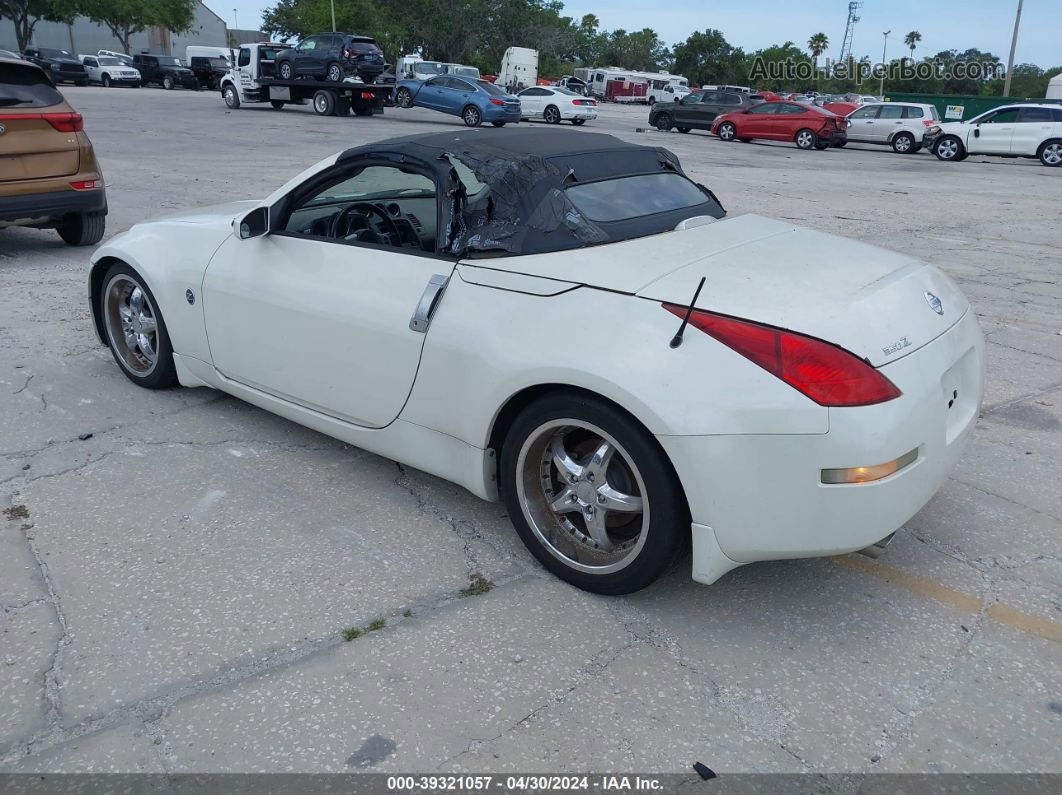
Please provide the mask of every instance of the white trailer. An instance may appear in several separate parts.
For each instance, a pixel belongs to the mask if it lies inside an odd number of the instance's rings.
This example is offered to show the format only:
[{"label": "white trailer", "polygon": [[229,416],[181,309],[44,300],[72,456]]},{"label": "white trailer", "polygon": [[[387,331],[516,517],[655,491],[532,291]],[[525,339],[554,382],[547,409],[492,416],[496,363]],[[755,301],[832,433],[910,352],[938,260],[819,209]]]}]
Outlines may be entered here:
[{"label": "white trailer", "polygon": [[511,93],[536,85],[538,77],[539,53],[536,49],[517,47],[509,47],[503,55],[496,84],[508,88]]},{"label": "white trailer", "polygon": [[1062,99],[1062,75],[1055,75],[1049,82],[1045,98],[1050,99]]}]

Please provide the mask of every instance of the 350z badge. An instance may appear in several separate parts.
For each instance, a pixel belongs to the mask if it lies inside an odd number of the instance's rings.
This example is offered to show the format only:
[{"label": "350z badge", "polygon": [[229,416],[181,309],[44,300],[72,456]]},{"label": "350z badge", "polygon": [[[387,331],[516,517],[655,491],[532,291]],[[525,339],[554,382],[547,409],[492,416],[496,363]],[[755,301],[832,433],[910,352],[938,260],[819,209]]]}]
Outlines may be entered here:
[{"label": "350z badge", "polygon": [[905,335],[895,342],[887,346],[882,348],[883,354],[889,356],[901,350],[911,346],[912,344]]}]

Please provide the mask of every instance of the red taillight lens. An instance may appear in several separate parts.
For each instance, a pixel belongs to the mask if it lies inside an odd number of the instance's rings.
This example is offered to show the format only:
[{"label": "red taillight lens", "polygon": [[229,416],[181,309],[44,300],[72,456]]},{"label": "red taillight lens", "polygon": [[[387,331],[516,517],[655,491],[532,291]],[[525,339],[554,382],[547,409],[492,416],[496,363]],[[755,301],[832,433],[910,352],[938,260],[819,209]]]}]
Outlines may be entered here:
[{"label": "red taillight lens", "polygon": [[364,100],[372,100],[375,98],[373,92],[362,92],[360,97]]},{"label": "red taillight lens", "polygon": [[[777,377],[821,405],[839,407],[877,404],[899,397],[902,393],[888,378],[856,356],[836,346],[811,337],[747,321],[696,310],[690,316],[689,324],[706,333]],[[686,317],[687,307],[663,303],[664,308],[680,318]]]},{"label": "red taillight lens", "polygon": [[932,126],[936,123],[931,119],[924,119],[922,122],[924,126],[928,128]]},{"label": "red taillight lens", "polygon": [[79,181],[71,182],[70,185],[74,190],[89,190],[101,188],[103,187],[103,180],[88,180],[86,181]]},{"label": "red taillight lens", "polygon": [[60,132],[77,132],[83,130],[83,117],[78,113],[53,113],[49,114],[42,114],[42,118],[50,123],[54,129]]},{"label": "red taillight lens", "polygon": [[491,104],[496,105],[502,106],[506,104],[503,100],[495,98],[491,98],[490,101]]}]

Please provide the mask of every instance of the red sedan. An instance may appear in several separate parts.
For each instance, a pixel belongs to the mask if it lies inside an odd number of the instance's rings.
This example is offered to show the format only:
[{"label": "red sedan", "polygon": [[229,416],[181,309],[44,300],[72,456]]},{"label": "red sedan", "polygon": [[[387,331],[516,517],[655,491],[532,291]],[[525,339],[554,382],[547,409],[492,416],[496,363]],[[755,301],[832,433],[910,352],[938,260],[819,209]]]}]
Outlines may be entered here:
[{"label": "red sedan", "polygon": [[843,145],[847,138],[843,119],[830,111],[812,105],[788,102],[767,102],[742,110],[720,115],[713,122],[711,132],[724,141],[739,140],[743,142],[758,139],[794,142],[801,149],[825,149],[832,145]]}]

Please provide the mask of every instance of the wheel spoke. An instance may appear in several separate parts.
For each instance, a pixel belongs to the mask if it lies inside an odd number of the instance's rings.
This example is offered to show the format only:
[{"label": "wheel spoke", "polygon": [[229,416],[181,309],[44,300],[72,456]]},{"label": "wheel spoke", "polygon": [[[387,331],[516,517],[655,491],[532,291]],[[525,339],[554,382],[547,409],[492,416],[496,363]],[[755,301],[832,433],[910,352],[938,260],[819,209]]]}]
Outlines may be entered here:
[{"label": "wheel spoke", "polygon": [[588,532],[595,543],[600,549],[608,551],[612,550],[614,546],[608,535],[605,522],[607,515],[606,511],[589,506],[582,513],[585,523]]},{"label": "wheel spoke", "polygon": [[119,316],[123,321],[128,322],[132,320],[134,314],[132,309],[126,303],[119,303],[117,309]]},{"label": "wheel spoke", "polygon": [[568,482],[580,478],[583,474],[583,468],[569,456],[563,445],[563,437],[557,434],[553,439],[551,445],[552,462],[562,480]]},{"label": "wheel spoke", "polygon": [[555,497],[550,501],[549,506],[552,511],[556,513],[565,513],[580,510],[575,493],[569,488],[565,488]]},{"label": "wheel spoke", "polygon": [[137,338],[137,345],[143,354],[148,360],[153,362],[155,359],[155,352],[153,343],[149,336],[140,333]]},{"label": "wheel spoke", "polygon": [[584,468],[589,476],[593,476],[594,480],[599,483],[605,483],[607,470],[613,456],[615,449],[609,442],[603,440],[591,456],[589,461]]},{"label": "wheel spoke", "polygon": [[606,484],[597,490],[598,494],[598,507],[603,510],[600,512],[611,511],[629,513],[635,513],[643,511],[643,502],[640,497],[623,493]]},{"label": "wheel spoke", "polygon": [[154,318],[148,315],[141,313],[138,319],[140,327],[141,333],[146,334],[150,334],[155,332],[158,327]]},{"label": "wheel spoke", "polygon": [[129,299],[129,305],[133,313],[139,315],[143,314],[143,294],[139,287],[135,287],[131,293]]}]

